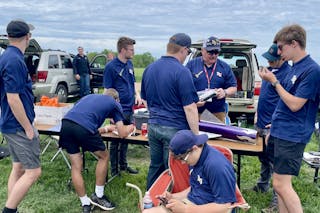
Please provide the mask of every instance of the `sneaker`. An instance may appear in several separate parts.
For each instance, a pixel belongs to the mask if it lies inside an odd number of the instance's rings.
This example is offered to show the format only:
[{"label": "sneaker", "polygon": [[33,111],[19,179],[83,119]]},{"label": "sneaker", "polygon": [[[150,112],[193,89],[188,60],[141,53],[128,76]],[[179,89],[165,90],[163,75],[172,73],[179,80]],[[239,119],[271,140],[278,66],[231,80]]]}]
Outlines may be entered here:
[{"label": "sneaker", "polygon": [[130,174],[136,174],[140,173],[136,170],[128,166],[127,168],[123,169],[121,169],[121,171],[125,171]]},{"label": "sneaker", "polygon": [[277,205],[273,205],[271,204],[270,206],[266,208],[261,210],[261,213],[278,213],[279,211],[278,206]]},{"label": "sneaker", "polygon": [[83,211],[81,212],[86,213],[91,213],[91,207],[93,206],[89,205],[85,205],[83,206],[82,207]]},{"label": "sneaker", "polygon": [[103,197],[100,198],[99,199],[95,193],[93,195],[92,193],[91,199],[91,203],[96,206],[97,206],[102,209],[105,210],[113,210],[115,207],[115,205],[110,202],[104,194]]},{"label": "sneaker", "polygon": [[253,191],[261,193],[265,193],[268,192],[268,189],[266,189],[262,188],[257,185],[255,185],[252,189]]}]

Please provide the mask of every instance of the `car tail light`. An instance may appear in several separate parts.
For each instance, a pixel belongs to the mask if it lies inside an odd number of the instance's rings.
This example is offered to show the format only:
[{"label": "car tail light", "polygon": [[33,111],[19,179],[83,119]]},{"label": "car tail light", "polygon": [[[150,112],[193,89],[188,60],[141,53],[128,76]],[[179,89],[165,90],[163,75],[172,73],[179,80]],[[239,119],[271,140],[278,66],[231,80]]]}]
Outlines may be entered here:
[{"label": "car tail light", "polygon": [[254,95],[259,96],[260,94],[261,85],[261,81],[255,81],[254,91]]},{"label": "car tail light", "polygon": [[38,71],[37,76],[37,78],[38,82],[43,83],[45,83],[47,78],[48,72],[49,71]]}]

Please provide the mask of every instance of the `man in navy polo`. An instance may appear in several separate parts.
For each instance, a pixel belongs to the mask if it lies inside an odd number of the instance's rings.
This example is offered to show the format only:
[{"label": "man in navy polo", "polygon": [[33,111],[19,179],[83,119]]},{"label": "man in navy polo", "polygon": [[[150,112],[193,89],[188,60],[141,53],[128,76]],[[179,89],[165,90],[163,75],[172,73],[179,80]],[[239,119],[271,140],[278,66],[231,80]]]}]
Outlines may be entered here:
[{"label": "man in navy polo", "polygon": [[174,158],[180,160],[184,163],[188,164],[190,169],[190,187],[181,192],[173,193],[166,192],[161,196],[167,199],[169,203],[164,206],[160,206],[153,208],[147,209],[142,213],[163,212],[171,212],[175,213],[182,212],[229,212],[232,203],[236,202],[236,180],[234,170],[230,162],[221,152],[207,144],[208,137],[204,134],[200,135],[195,135],[191,130],[179,130],[174,136],[170,142],[169,149]]},{"label": "man in navy polo", "polygon": [[35,115],[33,102],[34,98],[32,91],[32,82],[26,65],[24,61],[24,53],[29,44],[31,36],[30,30],[35,28],[21,20],[13,20],[7,26],[9,45],[4,53],[0,56],[0,88],[1,104],[0,129],[8,144],[11,157],[12,157],[12,168],[8,182],[8,197],[2,213],[18,212],[17,208],[19,204],[25,196],[32,185],[41,176],[40,155],[40,146],[39,133],[33,126]]},{"label": "man in navy polo", "polygon": [[194,59],[188,62],[186,66],[190,69],[193,79],[194,84],[197,91],[201,91],[207,89],[215,89],[217,93],[216,98],[213,98],[211,102],[207,101],[204,106],[199,107],[199,115],[206,109],[210,111],[216,117],[224,123],[226,115],[225,110],[225,98],[228,96],[232,96],[237,90],[237,82],[235,77],[229,65],[217,58],[221,49],[220,44],[220,40],[217,38],[212,36],[203,42],[203,46],[201,49],[201,56]]},{"label": "man in navy polo", "polygon": [[176,132],[182,129],[190,129],[197,135],[199,130],[198,116],[198,112],[196,104],[199,100],[193,84],[191,75],[188,69],[182,65],[187,56],[190,52],[191,38],[187,35],[183,33],[177,33],[170,38],[167,47],[167,54],[147,67],[143,73],[141,89],[141,95],[147,106],[150,113],[150,117],[148,121],[148,134],[150,149],[150,156],[151,160],[147,180],[147,190],[163,171],[168,168],[168,148],[170,140]]},{"label": "man in navy polo", "polygon": [[271,83],[280,97],[278,104],[273,114],[271,124],[270,137],[268,141],[267,151],[273,162],[273,187],[278,195],[278,203],[280,212],[293,212],[302,213],[303,209],[298,195],[295,191],[292,185],[292,176],[298,176],[300,170],[304,149],[310,138],[313,132],[318,110],[320,89],[320,66],[306,53],[306,31],[299,25],[295,24],[283,27],[275,36],[274,41],[277,44],[278,52],[283,60],[287,61],[292,60],[293,64],[292,69],[287,75],[282,84],[277,78],[277,76],[266,68],[259,70],[259,74],[261,78]]},{"label": "man in navy polo", "polygon": [[[142,103],[141,100],[140,95],[135,89],[135,81],[134,70],[133,65],[131,61],[134,55],[134,48],[135,40],[127,37],[120,37],[117,43],[118,57],[114,58],[111,62],[109,62],[105,68],[104,75],[104,89],[112,88],[116,89],[119,93],[120,101],[123,111],[124,115],[124,124],[127,125],[133,123],[133,107],[135,103],[139,105]],[[124,141],[120,142],[120,150],[118,149],[119,145],[119,142],[115,141],[111,141],[110,149],[111,171],[112,177],[118,173],[118,163],[119,163],[121,171],[126,171],[131,174],[137,174],[138,171],[128,166],[127,159],[127,155],[128,143]],[[118,156],[118,150],[119,152],[119,159]]]},{"label": "man in navy polo", "polygon": [[[257,119],[255,123],[258,133],[260,136],[265,138],[266,146],[270,130],[272,115],[275,109],[280,98],[277,92],[269,81],[262,80],[261,93],[260,93],[257,111],[255,116]],[[275,74],[278,80],[283,83],[283,81],[286,76],[291,70],[290,65],[281,58],[277,53],[278,49],[276,44],[272,44],[270,48],[262,56],[267,59],[269,65],[268,69]],[[259,160],[261,164],[260,178],[257,183],[253,188],[254,191],[258,192],[267,192],[269,188],[272,171],[272,163],[271,163],[265,148],[264,147],[264,152],[259,156]],[[272,209],[277,210],[277,196],[273,189],[273,197],[268,209]]]}]

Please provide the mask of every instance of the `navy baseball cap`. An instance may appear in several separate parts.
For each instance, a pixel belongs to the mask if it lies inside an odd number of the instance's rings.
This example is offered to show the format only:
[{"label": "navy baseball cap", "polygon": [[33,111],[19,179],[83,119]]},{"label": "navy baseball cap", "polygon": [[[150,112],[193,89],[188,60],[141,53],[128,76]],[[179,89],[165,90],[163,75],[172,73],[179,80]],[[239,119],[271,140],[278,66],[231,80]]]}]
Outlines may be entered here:
[{"label": "navy baseball cap", "polygon": [[169,148],[174,154],[175,155],[180,155],[185,153],[195,145],[200,145],[206,143],[208,139],[208,137],[206,134],[196,135],[190,130],[180,130],[174,135],[170,142]]},{"label": "navy baseball cap", "polygon": [[210,37],[203,42],[203,48],[208,51],[216,50],[220,51],[221,49],[220,40],[217,38],[213,36]]},{"label": "navy baseball cap", "polygon": [[278,50],[277,44],[272,44],[272,45],[267,52],[266,52],[261,55],[269,61],[272,62],[276,61],[280,59],[280,54],[279,56],[277,52]]},{"label": "navy baseball cap", "polygon": [[23,37],[23,36],[27,35],[30,31],[34,29],[34,26],[30,24],[27,24],[25,21],[21,20],[12,20],[7,26],[7,31],[8,37],[17,38]]},{"label": "navy baseball cap", "polygon": [[191,44],[191,40],[190,36],[186,35],[188,34],[182,33],[178,33],[174,35],[169,39],[169,43],[173,43],[183,47],[187,47],[190,48]]}]

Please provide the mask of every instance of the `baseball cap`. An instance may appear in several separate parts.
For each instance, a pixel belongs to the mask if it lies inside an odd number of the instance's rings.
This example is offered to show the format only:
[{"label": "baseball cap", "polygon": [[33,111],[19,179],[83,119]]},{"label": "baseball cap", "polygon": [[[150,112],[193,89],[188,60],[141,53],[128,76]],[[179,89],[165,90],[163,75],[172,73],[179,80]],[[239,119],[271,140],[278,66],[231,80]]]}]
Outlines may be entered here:
[{"label": "baseball cap", "polygon": [[30,31],[34,29],[34,26],[30,24],[27,24],[24,20],[18,19],[16,20],[12,20],[7,26],[7,31],[8,37],[17,38],[23,37],[23,36],[27,35]]},{"label": "baseball cap", "polygon": [[220,51],[221,49],[220,40],[217,38],[213,36],[210,37],[203,42],[203,48],[208,51],[216,50]]},{"label": "baseball cap", "polygon": [[272,44],[272,45],[267,52],[263,53],[262,56],[267,59],[267,60],[272,62],[275,61],[279,60],[280,58],[280,54],[279,56],[277,52],[278,50],[277,44]]},{"label": "baseball cap", "polygon": [[173,43],[183,47],[188,47],[188,49],[191,45],[191,39],[187,34],[183,33],[178,33],[174,35],[169,39],[169,43]]},{"label": "baseball cap", "polygon": [[175,155],[180,155],[185,153],[195,145],[200,145],[206,143],[208,139],[208,137],[206,134],[196,135],[190,130],[180,130],[174,135],[170,142],[169,148],[174,154]]}]

